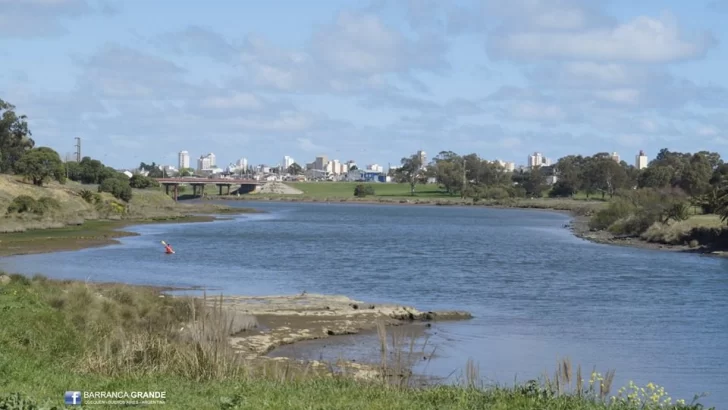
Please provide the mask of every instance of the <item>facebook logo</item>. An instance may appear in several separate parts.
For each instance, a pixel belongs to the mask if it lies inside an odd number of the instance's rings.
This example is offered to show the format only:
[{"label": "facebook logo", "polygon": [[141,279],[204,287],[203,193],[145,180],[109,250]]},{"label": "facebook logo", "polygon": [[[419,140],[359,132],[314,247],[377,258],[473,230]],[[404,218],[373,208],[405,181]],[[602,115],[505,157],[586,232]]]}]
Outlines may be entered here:
[{"label": "facebook logo", "polygon": [[82,393],[79,391],[66,391],[64,396],[64,400],[66,405],[81,405],[82,403]]}]

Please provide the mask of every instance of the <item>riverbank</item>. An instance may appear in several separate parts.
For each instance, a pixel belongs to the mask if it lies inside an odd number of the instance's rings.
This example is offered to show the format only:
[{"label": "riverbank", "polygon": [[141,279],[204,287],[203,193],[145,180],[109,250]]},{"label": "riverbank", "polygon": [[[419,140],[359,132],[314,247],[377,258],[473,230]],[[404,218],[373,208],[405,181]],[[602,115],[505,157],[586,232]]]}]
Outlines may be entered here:
[{"label": "riverbank", "polygon": [[[301,409],[314,407],[324,409],[353,408],[422,409],[498,408],[519,409],[606,409],[610,401],[612,373],[588,375],[564,359],[554,377],[508,388],[482,387],[475,364],[467,368],[463,385],[412,387],[410,374],[396,366],[385,329],[388,325],[462,317],[463,312],[435,314],[397,305],[369,304],[339,296],[307,295],[260,297],[195,298],[176,296],[148,287],[51,280],[41,277],[31,279],[18,275],[0,275],[0,303],[4,312],[0,317],[0,369],[0,382],[5,393],[0,396],[0,405],[13,399],[12,392],[59,409],[62,403],[61,392],[69,390],[92,391],[165,391],[165,405],[182,409],[281,408]],[[269,349],[273,333],[288,331],[292,338],[279,338],[281,343],[292,342],[308,328],[308,333],[327,337],[338,331],[355,331],[363,326],[376,326],[380,332],[384,362],[370,366],[356,364],[302,363],[286,359],[265,358],[262,353]],[[628,390],[610,407],[628,410],[656,407],[639,403],[621,403],[632,390]],[[656,392],[660,389],[650,385],[641,401],[649,402],[650,387]],[[667,395],[658,393],[663,404]]]},{"label": "riverbank", "polygon": [[0,233],[0,257],[79,250],[87,248],[100,247],[117,244],[120,238],[139,235],[123,229],[131,226],[153,224],[203,223],[226,218],[228,216],[249,214],[263,212],[256,209],[227,207],[204,203],[202,204],[185,204],[178,207],[180,214],[166,217],[144,217],[110,220],[88,220],[76,225],[53,228],[39,229],[31,229],[14,232]]},{"label": "riverbank", "polygon": [[688,253],[699,254],[709,256],[728,257],[728,250],[722,249],[718,246],[710,244],[701,246],[692,245],[688,243],[684,244],[669,244],[657,242],[651,242],[640,237],[615,235],[605,230],[592,230],[589,225],[590,218],[582,215],[572,215],[573,218],[566,226],[574,235],[582,239],[596,243],[619,246],[632,247],[644,249]]},{"label": "riverbank", "polygon": [[606,206],[606,201],[593,201],[573,199],[543,198],[513,198],[502,200],[484,200],[462,199],[458,197],[422,198],[418,197],[372,198],[343,197],[323,198],[305,196],[246,194],[239,196],[235,195],[209,196],[204,199],[212,201],[217,200],[222,201],[226,200],[250,202],[277,202],[296,203],[300,202],[311,203],[365,204],[369,205],[436,206],[460,206],[483,207],[506,209],[526,209],[568,212],[575,215],[590,215]]}]

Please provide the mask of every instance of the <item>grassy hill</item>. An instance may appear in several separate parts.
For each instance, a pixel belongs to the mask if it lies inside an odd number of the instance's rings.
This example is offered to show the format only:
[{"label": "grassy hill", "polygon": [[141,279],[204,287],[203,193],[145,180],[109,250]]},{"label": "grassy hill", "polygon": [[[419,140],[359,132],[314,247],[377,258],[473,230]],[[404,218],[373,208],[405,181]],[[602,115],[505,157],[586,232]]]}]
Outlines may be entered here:
[{"label": "grassy hill", "polygon": [[[3,215],[0,219],[0,232],[14,232],[32,229],[43,229],[64,227],[70,225],[77,225],[89,220],[107,219],[112,220],[154,218],[170,218],[183,216],[184,207],[180,206],[171,198],[158,190],[134,190],[132,200],[127,204],[106,193],[97,193],[98,201],[86,201],[82,195],[83,191],[97,192],[97,185],[84,185],[69,180],[65,185],[54,182],[42,187],[35,186],[11,175],[0,175],[0,211]],[[55,204],[41,214],[32,212],[7,213],[8,208],[19,196],[27,196],[37,201],[46,198],[50,198],[49,203]]]}]

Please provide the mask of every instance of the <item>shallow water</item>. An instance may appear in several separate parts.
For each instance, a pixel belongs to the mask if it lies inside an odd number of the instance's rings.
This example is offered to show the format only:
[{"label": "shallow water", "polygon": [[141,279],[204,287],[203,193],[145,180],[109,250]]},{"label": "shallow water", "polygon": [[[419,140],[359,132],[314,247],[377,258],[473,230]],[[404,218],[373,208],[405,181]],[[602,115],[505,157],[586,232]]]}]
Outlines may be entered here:
[{"label": "shallow water", "polygon": [[[426,372],[435,376],[459,376],[469,357],[479,363],[481,376],[492,382],[510,384],[553,372],[557,358],[567,356],[584,366],[586,374],[594,365],[602,372],[613,367],[616,371],[615,389],[631,380],[641,385],[651,381],[663,385],[673,398],[691,399],[695,393],[710,392],[701,402],[728,409],[728,259],[595,244],[574,237],[563,225],[569,221],[567,215],[538,211],[475,208],[304,203],[251,203],[269,213],[204,224],[148,225],[132,228],[143,236],[122,238],[122,245],[54,254],[19,256],[0,260],[0,268],[10,272],[43,273],[51,277],[178,286],[209,286],[229,294],[336,293],[371,302],[396,302],[424,309],[465,309],[477,316],[471,321],[435,324],[428,345],[436,348],[435,358],[427,363]],[[165,256],[159,240],[171,242],[178,254]],[[252,206],[234,201],[232,206]]]}]

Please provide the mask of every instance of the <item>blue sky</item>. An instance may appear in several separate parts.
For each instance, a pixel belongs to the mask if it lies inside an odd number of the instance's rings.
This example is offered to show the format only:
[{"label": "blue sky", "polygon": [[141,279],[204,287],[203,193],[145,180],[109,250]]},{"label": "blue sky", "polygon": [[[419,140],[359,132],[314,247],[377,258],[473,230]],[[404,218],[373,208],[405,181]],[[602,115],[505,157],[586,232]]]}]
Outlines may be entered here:
[{"label": "blue sky", "polygon": [[685,151],[712,150],[725,155],[728,147],[728,82],[726,78],[728,29],[728,0],[688,1],[562,0],[238,0],[124,0],[0,0],[0,96],[28,116],[37,145],[51,146],[64,156],[73,152],[74,137],[82,137],[84,153],[116,167],[132,167],[142,161],[175,164],[178,151],[185,149],[194,157],[214,151],[221,166],[246,156],[252,163],[276,164],[287,154],[303,164],[324,153],[328,158],[387,165],[423,148],[431,158],[443,149],[524,163],[528,154],[537,150],[554,159],[567,155],[617,151],[630,163],[641,148],[652,158],[660,148]]}]

